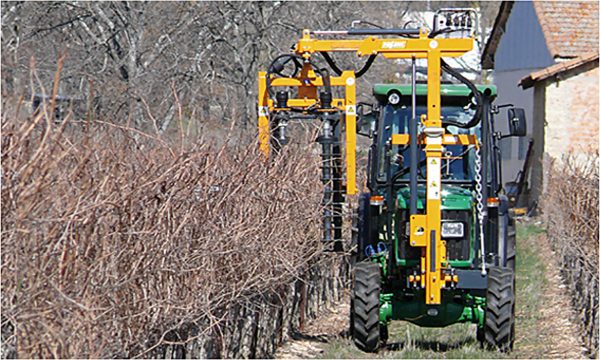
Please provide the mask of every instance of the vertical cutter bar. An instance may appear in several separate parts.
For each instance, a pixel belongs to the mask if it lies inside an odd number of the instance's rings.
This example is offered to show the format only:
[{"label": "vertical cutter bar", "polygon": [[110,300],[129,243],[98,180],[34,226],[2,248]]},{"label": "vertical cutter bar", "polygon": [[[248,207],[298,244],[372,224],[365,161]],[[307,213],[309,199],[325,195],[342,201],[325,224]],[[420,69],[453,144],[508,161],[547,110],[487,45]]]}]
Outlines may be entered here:
[{"label": "vertical cutter bar", "polygon": [[266,72],[262,71],[258,73],[258,122],[259,144],[259,149],[267,159],[269,157],[270,143],[270,134],[268,114],[268,97],[266,83]]},{"label": "vertical cutter bar", "polygon": [[357,193],[356,178],[356,79],[353,71],[344,71],[341,76],[345,82],[345,125],[346,129],[345,133],[346,139],[346,194],[353,195]]},{"label": "vertical cutter bar", "polygon": [[[431,241],[427,242],[425,254],[427,264],[426,269],[426,304],[441,304],[441,291],[443,283],[441,276],[441,262],[445,259],[446,249],[441,240],[441,164],[443,129],[441,135],[437,129],[441,129],[441,98],[440,87],[441,79],[440,60],[441,54],[437,47],[437,41],[433,39],[430,42],[430,48],[427,59],[428,65],[427,85],[428,93],[428,110],[425,125],[426,142],[427,184],[426,192],[427,196],[426,208],[427,222],[427,230],[431,235]],[[427,128],[433,128],[438,131],[427,131]]]}]

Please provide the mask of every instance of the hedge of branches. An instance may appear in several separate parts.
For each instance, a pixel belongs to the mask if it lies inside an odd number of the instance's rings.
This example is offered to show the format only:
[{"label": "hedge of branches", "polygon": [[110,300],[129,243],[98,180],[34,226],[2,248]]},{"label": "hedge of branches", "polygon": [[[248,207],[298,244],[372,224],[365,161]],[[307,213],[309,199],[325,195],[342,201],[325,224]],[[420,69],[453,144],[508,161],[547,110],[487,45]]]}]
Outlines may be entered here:
[{"label": "hedge of branches", "polygon": [[579,155],[568,155],[560,162],[553,165],[548,182],[548,187],[543,206],[547,222],[548,234],[550,240],[558,254],[562,272],[566,280],[574,304],[584,328],[584,340],[592,356],[596,356],[598,349],[598,302],[599,286],[598,282],[599,240],[599,158],[597,153],[591,156]]},{"label": "hedge of branches", "polygon": [[274,288],[298,275],[317,256],[319,249],[320,188],[317,161],[306,153],[286,153],[267,164],[259,157],[256,147],[226,144],[220,147],[198,144],[186,146],[179,142],[168,142],[133,130],[104,123],[53,123],[41,114],[27,121],[5,116],[2,120],[2,202],[1,269],[3,329],[15,329],[3,345],[16,344],[19,357],[130,357],[155,345],[144,343],[151,331],[167,331],[199,319],[219,324],[219,311],[258,292]]}]

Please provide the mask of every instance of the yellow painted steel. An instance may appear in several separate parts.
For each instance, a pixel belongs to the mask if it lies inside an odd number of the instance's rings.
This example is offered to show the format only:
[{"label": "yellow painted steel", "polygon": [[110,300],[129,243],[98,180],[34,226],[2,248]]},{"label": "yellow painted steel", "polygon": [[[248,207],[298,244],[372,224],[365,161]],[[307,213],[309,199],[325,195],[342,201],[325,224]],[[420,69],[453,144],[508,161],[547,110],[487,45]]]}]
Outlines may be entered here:
[{"label": "yellow painted steel", "polygon": [[[441,120],[441,103],[440,86],[441,72],[440,65],[441,55],[437,46],[430,44],[433,48],[428,53],[428,72],[427,117],[425,123],[425,148],[427,168],[426,206],[428,245],[426,252],[426,282],[425,295],[427,304],[441,304],[442,272],[442,261],[445,261],[446,247],[441,240],[441,160],[443,147],[442,143],[444,132]],[[430,131],[438,128],[438,131]]]},{"label": "yellow painted steel", "polygon": [[[471,145],[477,145],[477,139],[476,135],[458,134],[460,135],[452,134],[444,134],[442,140],[442,145],[462,145],[466,146]],[[410,136],[407,134],[392,134],[392,145],[409,145],[410,141]],[[422,139],[419,139],[417,143],[422,144]]]},{"label": "yellow painted steel", "polygon": [[426,233],[427,225],[427,215],[411,215],[410,222],[410,242],[411,246],[416,247],[423,247],[427,246],[427,231]]},{"label": "yellow painted steel", "polygon": [[[340,77],[330,77],[331,87],[345,87],[345,98],[332,98],[332,106],[345,114],[345,138],[346,194],[353,195],[357,193],[356,174],[356,79],[353,71],[343,71]],[[308,109],[318,103],[316,92],[317,87],[323,86],[323,79],[315,74],[312,70],[303,70],[305,78],[271,78],[271,87],[297,87],[300,98],[288,98],[287,106],[291,107]],[[270,149],[270,142],[269,115],[274,112],[288,110],[290,108],[282,109],[276,108],[273,100],[268,97],[266,85],[266,72],[259,72],[258,83],[258,108],[259,146],[262,153],[268,158]],[[322,112],[331,111],[323,108]]]},{"label": "yellow painted steel", "polygon": [[391,141],[392,145],[408,145],[410,140],[410,138],[409,134],[392,134],[392,136]]},{"label": "yellow painted steel", "polygon": [[428,58],[428,52],[433,49],[431,43],[435,44],[437,51],[443,52],[445,57],[456,57],[461,56],[466,52],[471,50],[473,46],[473,38],[430,39],[426,30],[421,31],[419,38],[412,39],[406,38],[379,38],[374,36],[370,36],[363,39],[337,39],[329,40],[315,39],[310,37],[310,31],[304,29],[303,36],[298,42],[294,50],[298,54],[321,52],[355,52],[359,56],[367,56],[380,54],[387,58],[410,58],[414,55],[417,58]]},{"label": "yellow painted steel", "polygon": [[259,72],[258,81],[258,131],[260,151],[267,157],[269,156],[270,144],[270,134],[268,114],[269,114],[269,101],[266,86],[266,72]]},{"label": "yellow painted steel", "polygon": [[356,94],[356,80],[353,71],[344,71],[341,76],[345,80],[346,86],[346,90],[345,95],[346,99],[345,106],[345,123],[346,167],[346,194],[353,195],[357,193],[356,176]]},{"label": "yellow painted steel", "polygon": [[[428,94],[427,115],[423,117],[424,130],[417,143],[424,145],[427,166],[426,211],[424,215],[410,216],[410,241],[412,246],[421,247],[421,286],[425,288],[427,304],[441,304],[441,290],[445,283],[444,268],[447,264],[445,242],[441,241],[441,164],[444,145],[478,145],[475,135],[458,135],[446,134],[442,126],[440,84],[441,72],[440,65],[442,57],[458,57],[471,50],[474,42],[473,38],[430,39],[426,29],[421,30],[418,38],[380,38],[373,36],[360,39],[322,39],[312,38],[309,30],[305,29],[301,38],[293,51],[307,60],[312,54],[320,52],[355,52],[359,57],[377,55],[392,59],[407,58],[427,59],[428,65],[427,84]],[[331,85],[345,88],[345,99],[333,99],[332,106],[342,111],[345,116],[345,155],[347,186],[347,194],[355,194],[357,190],[355,179],[356,173],[356,84],[354,72],[345,71],[338,77],[331,77]],[[323,81],[306,62],[297,78],[272,78],[271,86],[286,86],[298,88],[298,98],[289,100],[287,106],[305,108],[318,106],[317,87],[323,86]],[[259,75],[259,133],[260,147],[264,154],[268,156],[269,140],[269,117],[273,112],[285,110],[275,108],[273,100],[268,97],[266,86],[266,74],[262,71]],[[409,136],[405,134],[393,134],[391,144],[404,145],[409,144]]]}]

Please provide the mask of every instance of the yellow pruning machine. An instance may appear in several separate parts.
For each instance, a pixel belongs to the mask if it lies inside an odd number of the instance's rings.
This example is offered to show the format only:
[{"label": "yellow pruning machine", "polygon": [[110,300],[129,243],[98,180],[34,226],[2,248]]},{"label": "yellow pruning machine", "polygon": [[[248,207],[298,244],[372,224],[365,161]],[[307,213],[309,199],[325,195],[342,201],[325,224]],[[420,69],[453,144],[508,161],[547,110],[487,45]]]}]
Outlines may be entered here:
[{"label": "yellow pruning machine", "polygon": [[[356,27],[341,31],[304,31],[291,52],[276,57],[265,72],[259,72],[258,119],[260,148],[267,158],[288,142],[288,128],[293,122],[319,121],[323,185],[323,240],[331,251],[351,251],[354,270],[351,319],[351,332],[357,346],[366,351],[376,351],[387,338],[387,325],[392,320],[406,320],[421,326],[441,327],[460,322],[477,323],[479,341],[503,351],[511,350],[514,339],[514,269],[515,241],[514,222],[508,211],[508,201],[502,188],[499,147],[498,142],[506,136],[525,136],[525,122],[523,109],[508,108],[510,134],[504,136],[495,130],[494,117],[503,106],[493,105],[497,89],[490,85],[475,85],[443,59],[460,57],[473,49],[477,15],[472,9],[446,9],[436,12],[433,29],[390,29]],[[375,104],[357,103],[357,82],[379,55],[387,59],[407,59],[412,70],[410,84],[380,84],[373,87]],[[366,183],[368,191],[358,194],[356,175],[356,133],[371,138]],[[341,204],[353,200],[358,202],[350,249],[343,249]],[[350,52],[367,59],[362,69],[356,71],[339,68],[333,56],[337,52]],[[417,61],[427,62],[426,83],[417,82]],[[442,72],[454,78],[458,83],[442,83]]]}]

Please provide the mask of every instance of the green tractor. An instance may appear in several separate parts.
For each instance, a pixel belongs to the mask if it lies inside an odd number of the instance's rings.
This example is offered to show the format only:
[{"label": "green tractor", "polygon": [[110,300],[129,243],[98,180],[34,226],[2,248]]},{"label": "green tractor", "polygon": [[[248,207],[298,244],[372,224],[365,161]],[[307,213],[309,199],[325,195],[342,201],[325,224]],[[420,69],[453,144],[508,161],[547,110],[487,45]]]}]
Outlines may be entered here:
[{"label": "green tractor", "polygon": [[[366,352],[376,351],[387,339],[387,326],[391,320],[405,320],[422,327],[442,327],[457,323],[473,323],[477,325],[477,338],[488,348],[510,351],[514,343],[515,275],[515,224],[508,207],[508,198],[503,195],[498,141],[504,137],[494,130],[494,116],[500,110],[492,104],[496,96],[496,87],[487,85],[476,86],[479,93],[478,100],[466,84],[441,84],[441,115],[449,123],[468,124],[480,108],[480,119],[471,127],[447,126],[446,133],[462,136],[474,135],[481,139],[482,147],[460,144],[445,146],[441,166],[441,241],[444,245],[442,270],[436,272],[443,282],[440,301],[436,304],[427,304],[423,249],[411,246],[411,231],[423,230],[411,228],[411,216],[427,213],[427,161],[422,145],[393,145],[393,135],[409,135],[412,130],[420,134],[426,129],[411,129],[411,121],[427,113],[427,88],[426,84],[404,85],[375,85],[373,92],[378,104],[359,106],[359,133],[372,138],[369,154],[367,192],[360,194],[353,228],[352,251],[354,274],[351,304],[351,333],[356,345]],[[520,109],[509,109],[510,136],[525,136],[524,112]]]},{"label": "green tractor", "polygon": [[[330,251],[347,251],[343,235],[343,202],[357,203],[350,250],[353,268],[351,334],[357,346],[367,352],[375,351],[386,341],[390,320],[405,320],[424,327],[443,327],[456,323],[475,323],[479,340],[487,347],[510,352],[514,343],[515,273],[515,227],[502,184],[499,140],[509,136],[526,136],[525,112],[510,105],[495,106],[496,87],[488,85],[475,85],[445,62],[445,58],[459,57],[472,50],[477,20],[476,12],[468,9],[442,9],[435,15],[433,28],[360,28],[355,21],[349,30],[321,31],[303,30],[301,39],[292,47],[292,52],[276,56],[266,71],[258,73],[258,132],[261,151],[267,159],[271,151],[277,153],[288,141],[288,127],[294,122],[319,122],[323,189],[323,242]],[[412,72],[409,85],[382,84],[374,87],[375,104],[356,103],[358,80],[367,71],[377,56],[410,61]],[[359,184],[356,175],[356,134],[371,138],[366,184]],[[363,67],[357,71],[341,69],[332,55],[340,52],[353,52],[359,57],[367,57]],[[495,117],[503,107],[508,107],[509,135],[497,131]],[[426,84],[417,84],[417,61],[427,61]],[[454,84],[441,83],[444,73],[457,80]]]}]

